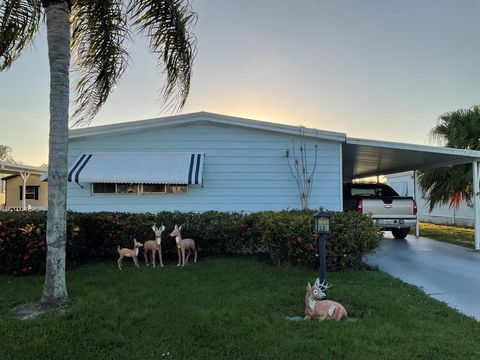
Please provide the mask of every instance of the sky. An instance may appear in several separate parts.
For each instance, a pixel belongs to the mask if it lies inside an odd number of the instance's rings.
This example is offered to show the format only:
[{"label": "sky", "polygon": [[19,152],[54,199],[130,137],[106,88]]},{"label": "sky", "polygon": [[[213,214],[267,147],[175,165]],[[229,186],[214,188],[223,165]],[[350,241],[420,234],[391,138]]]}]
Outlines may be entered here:
[{"label": "sky", "polygon": [[[428,133],[442,113],[480,104],[480,0],[361,0],[301,0],[289,1],[267,0],[191,0],[193,8],[198,14],[198,21],[193,30],[198,40],[198,53],[194,63],[191,91],[182,113],[203,111],[340,132],[352,137],[433,145]],[[49,83],[46,34],[44,26],[33,42],[7,72],[0,73],[0,144],[11,146],[13,158],[26,164],[39,165],[48,161],[48,105]],[[144,38],[136,35],[128,49],[131,55],[131,63],[120,83],[90,126],[118,123],[170,115],[161,111],[161,90],[164,78],[157,70],[155,59],[149,52]]]}]

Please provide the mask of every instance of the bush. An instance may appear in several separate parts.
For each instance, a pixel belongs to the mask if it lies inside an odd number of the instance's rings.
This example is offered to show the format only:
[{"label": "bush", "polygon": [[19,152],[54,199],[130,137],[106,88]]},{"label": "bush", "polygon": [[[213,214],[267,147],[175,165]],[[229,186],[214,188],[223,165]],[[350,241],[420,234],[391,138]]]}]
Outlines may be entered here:
[{"label": "bush", "polygon": [[[201,213],[162,212],[155,214],[112,213],[108,212],[90,213],[68,213],[67,226],[67,267],[71,268],[80,264],[108,259],[114,259],[117,255],[117,246],[132,247],[133,237],[142,242],[153,239],[152,224],[163,224],[167,227],[162,237],[162,249],[164,253],[177,254],[175,241],[169,234],[175,224],[183,225],[181,236],[194,238],[201,253],[217,255],[256,254],[268,254],[273,264],[287,263],[311,268],[318,267],[317,244],[311,233],[313,211],[268,211],[249,214],[209,211]],[[17,275],[45,273],[46,225],[46,212],[34,212],[16,212],[0,213],[0,273]],[[349,268],[360,269],[364,266],[362,260],[363,256],[373,251],[378,245],[382,235],[380,230],[367,216],[352,212],[346,213],[332,213],[331,224],[332,232],[327,239],[327,266],[329,270],[337,270]]]},{"label": "bush", "polygon": [[313,212],[309,211],[289,211],[273,212],[269,211],[256,214],[258,218],[257,226],[261,235],[261,240],[266,246],[272,262],[277,265],[283,262],[288,262],[299,265],[302,264],[311,267],[315,262],[315,256],[316,250],[315,243],[312,237],[312,224]]},{"label": "bush", "polygon": [[[268,252],[273,263],[278,264],[286,262],[296,265],[301,265],[311,268],[317,267],[319,263],[317,255],[318,251],[317,241],[312,235],[314,211],[283,211],[281,212],[268,212],[258,213],[258,226],[262,241],[268,248]],[[382,233],[379,227],[373,223],[370,217],[356,212],[331,212],[331,232],[326,239],[327,263],[327,270],[358,269],[363,269],[365,265],[362,260],[364,256],[372,252],[377,248],[382,237]]]},{"label": "bush", "polygon": [[332,231],[327,240],[327,268],[331,270],[352,269],[363,269],[365,265],[362,260],[364,256],[372,252],[378,247],[383,235],[379,226],[374,224],[369,216],[352,211],[347,212],[340,212],[332,213],[331,220],[331,225]]},{"label": "bush", "polygon": [[39,227],[32,223],[23,225],[13,221],[0,222],[0,273],[5,274],[16,274],[43,273],[45,270],[45,251],[46,247],[45,234],[45,223],[40,223]]}]

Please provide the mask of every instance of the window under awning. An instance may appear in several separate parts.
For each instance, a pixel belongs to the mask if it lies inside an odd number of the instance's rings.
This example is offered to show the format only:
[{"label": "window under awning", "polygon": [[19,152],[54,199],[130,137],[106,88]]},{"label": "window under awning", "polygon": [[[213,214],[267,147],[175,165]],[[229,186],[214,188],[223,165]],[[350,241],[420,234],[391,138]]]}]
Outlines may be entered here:
[{"label": "window under awning", "polygon": [[202,184],[203,164],[204,154],[200,153],[85,153],[78,157],[69,169],[68,176],[68,182],[85,183],[133,183],[156,184]]}]

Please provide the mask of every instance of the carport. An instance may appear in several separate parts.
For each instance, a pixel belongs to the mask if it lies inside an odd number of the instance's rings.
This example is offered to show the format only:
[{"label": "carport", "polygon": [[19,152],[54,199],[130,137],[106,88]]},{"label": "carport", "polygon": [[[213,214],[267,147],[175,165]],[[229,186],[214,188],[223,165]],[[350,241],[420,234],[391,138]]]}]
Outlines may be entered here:
[{"label": "carport", "polygon": [[[480,179],[480,171],[479,167],[480,151],[421,145],[352,138],[347,137],[343,146],[342,162],[343,174],[343,181],[347,182],[357,178],[384,175],[407,171],[415,171],[415,183],[417,183],[417,170],[471,163],[473,168],[473,192],[475,227],[475,250],[480,252],[480,193],[479,189]],[[418,223],[417,225],[417,237],[418,235]]]}]

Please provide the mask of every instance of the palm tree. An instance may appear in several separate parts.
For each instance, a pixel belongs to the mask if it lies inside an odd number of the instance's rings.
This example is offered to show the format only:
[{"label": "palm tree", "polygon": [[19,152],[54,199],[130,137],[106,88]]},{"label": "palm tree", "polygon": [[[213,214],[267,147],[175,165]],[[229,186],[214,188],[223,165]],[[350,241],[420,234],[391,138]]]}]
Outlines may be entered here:
[{"label": "palm tree", "polygon": [[163,89],[164,107],[178,110],[183,107],[189,92],[192,64],[196,49],[196,39],[189,29],[197,19],[188,2],[181,0],[0,0],[0,72],[8,69],[34,37],[46,17],[46,23],[50,72],[50,112],[48,204],[47,231],[47,254],[45,283],[40,305],[45,308],[53,308],[67,304],[68,300],[65,278],[67,156],[69,113],[69,74],[70,56],[73,55],[74,70],[78,76],[76,87],[75,109],[73,113],[74,124],[88,123],[92,120],[122,76],[130,60],[126,46],[134,29],[148,37],[150,50],[157,56],[159,65],[166,75],[166,84]]},{"label": "palm tree", "polygon": [[[431,211],[435,206],[443,204],[448,204],[452,207],[458,208],[462,200],[471,201],[472,191],[472,169],[470,164],[459,165],[427,170],[421,173],[419,177],[419,184],[425,194],[427,194],[427,202]],[[439,117],[437,125],[431,131],[431,136],[440,143],[445,146],[473,150],[480,150],[480,109],[477,105],[469,109],[463,109],[443,114]]]}]

